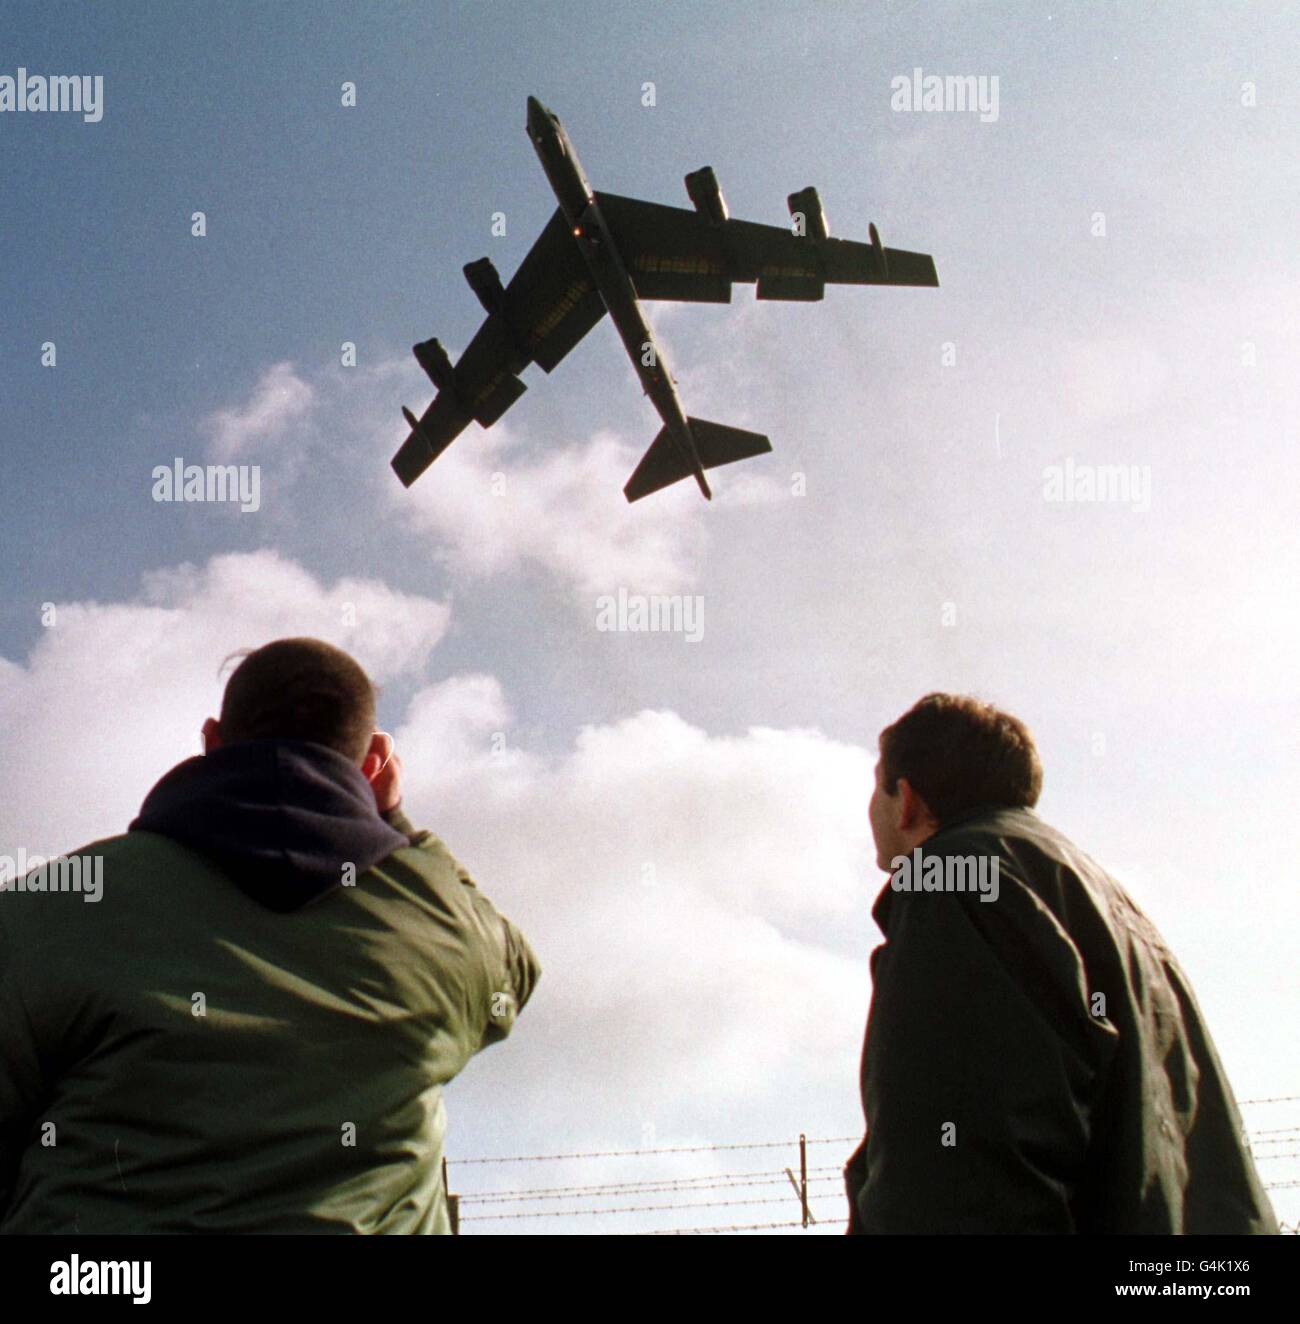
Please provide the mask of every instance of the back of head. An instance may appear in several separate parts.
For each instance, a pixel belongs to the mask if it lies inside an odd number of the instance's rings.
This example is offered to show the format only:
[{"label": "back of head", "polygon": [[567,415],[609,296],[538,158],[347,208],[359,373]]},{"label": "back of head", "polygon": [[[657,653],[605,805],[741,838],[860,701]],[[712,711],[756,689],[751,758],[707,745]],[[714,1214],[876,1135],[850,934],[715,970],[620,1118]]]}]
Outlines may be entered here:
[{"label": "back of head", "polygon": [[309,741],[332,748],[359,765],[365,756],[374,729],[375,691],[365,671],[347,653],[319,639],[290,638],[275,641],[248,653],[230,677],[224,693],[219,724],[223,743],[276,738]]},{"label": "back of head", "polygon": [[902,776],[922,798],[939,825],[976,808],[987,806],[1033,808],[1041,792],[1042,769],[1031,735],[1022,721],[986,703],[967,696],[933,693],[924,697],[880,735],[881,771],[885,792],[893,795]]}]

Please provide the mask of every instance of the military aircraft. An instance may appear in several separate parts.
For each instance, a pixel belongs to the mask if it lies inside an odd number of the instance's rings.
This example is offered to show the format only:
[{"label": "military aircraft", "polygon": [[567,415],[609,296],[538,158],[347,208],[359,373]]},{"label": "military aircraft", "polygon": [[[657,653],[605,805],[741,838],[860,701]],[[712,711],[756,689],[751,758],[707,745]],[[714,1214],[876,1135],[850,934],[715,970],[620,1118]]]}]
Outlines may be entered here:
[{"label": "military aircraft", "polygon": [[464,275],[488,316],[455,366],[436,337],[413,346],[414,355],[439,391],[420,419],[402,408],[411,432],[390,464],[408,488],[473,420],[488,428],[526,391],[519,374],[533,361],[549,374],[608,311],[663,426],[623,489],[629,503],[691,476],[707,499],[712,497],[705,470],[771,451],[771,442],[764,435],[685,415],[640,300],[729,303],[733,282],[756,283],[757,299],[820,301],[827,283],[938,286],[935,264],[929,255],[884,247],[872,223],[869,244],[830,238],[818,192],[810,186],[788,196],[791,228],[730,219],[713,170],[708,166],[684,176],[694,211],[592,191],[560,120],[534,97],[528,97],[526,128],[559,204],[507,287],[487,256],[464,266]]}]

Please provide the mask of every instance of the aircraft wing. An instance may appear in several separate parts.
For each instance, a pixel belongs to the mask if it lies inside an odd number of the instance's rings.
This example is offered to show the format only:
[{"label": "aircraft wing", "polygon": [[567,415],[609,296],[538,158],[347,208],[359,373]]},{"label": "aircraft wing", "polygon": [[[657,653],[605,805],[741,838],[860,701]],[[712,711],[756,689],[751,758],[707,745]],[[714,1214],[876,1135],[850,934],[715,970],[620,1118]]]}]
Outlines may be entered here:
[{"label": "aircraft wing", "polygon": [[457,408],[450,392],[442,389],[417,422],[407,411],[403,411],[412,427],[405,441],[389,464],[405,487],[411,486],[472,420]]},{"label": "aircraft wing", "polygon": [[832,238],[820,241],[793,233],[792,228],[728,219],[716,225],[694,209],[679,208],[599,192],[595,194],[640,298],[729,303],[732,282],[756,283],[758,298],[821,299],[824,283],[938,286],[938,278],[931,255]]},{"label": "aircraft wing", "polygon": [[529,358],[549,373],[600,320],[607,310],[562,212],[558,207],[505,290],[505,316],[517,340],[521,340]]},{"label": "aircraft wing", "polygon": [[496,422],[527,388],[517,375],[533,361],[549,373],[603,316],[606,308],[561,211],[557,208],[510,282],[501,293],[500,307],[486,318],[434,399],[390,463],[404,485],[410,486],[473,420],[485,428]]}]

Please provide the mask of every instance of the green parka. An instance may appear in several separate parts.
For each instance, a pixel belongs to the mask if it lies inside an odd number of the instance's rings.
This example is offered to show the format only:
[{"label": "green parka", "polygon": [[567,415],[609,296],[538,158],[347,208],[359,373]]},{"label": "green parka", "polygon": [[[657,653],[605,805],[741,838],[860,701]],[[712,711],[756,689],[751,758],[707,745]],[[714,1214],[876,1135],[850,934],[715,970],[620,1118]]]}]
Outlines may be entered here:
[{"label": "green parka", "polygon": [[[440,1167],[445,1124],[442,1090],[478,1050],[505,1037],[539,977],[539,966],[522,934],[496,911],[436,836],[414,832],[399,810],[380,820],[361,774],[312,747],[312,774],[342,805],[319,812],[319,784],[301,821],[355,816],[378,859],[348,876],[347,863],[303,853],[301,840],[264,849],[256,861],[180,843],[166,813],[144,814],[128,833],[77,852],[103,861],[100,899],[10,886],[0,893],[0,1230],[7,1233],[234,1232],[446,1233],[451,1229]],[[169,773],[183,822],[201,836],[221,814],[203,799],[214,768],[247,786],[246,747],[192,761]],[[309,877],[313,865],[323,878],[311,899],[278,911],[248,881]],[[294,764],[266,741],[254,781],[283,796]],[[292,814],[275,802],[259,820],[275,840]]]}]

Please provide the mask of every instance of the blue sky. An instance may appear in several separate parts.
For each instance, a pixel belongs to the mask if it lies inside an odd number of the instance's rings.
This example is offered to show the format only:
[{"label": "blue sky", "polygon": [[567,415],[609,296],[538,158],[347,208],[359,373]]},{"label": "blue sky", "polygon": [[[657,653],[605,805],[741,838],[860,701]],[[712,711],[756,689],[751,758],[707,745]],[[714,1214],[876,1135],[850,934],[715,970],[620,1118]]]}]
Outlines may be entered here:
[{"label": "blue sky", "polygon": [[[1298,341],[1296,6],[652,4],[616,4],[8,6],[0,72],[103,74],[104,116],[0,114],[1,561],[0,731],[29,765],[0,775],[0,844],[62,850],[120,829],[219,698],[222,652],[286,632],[324,633],[358,652],[385,685],[382,720],[412,748],[410,802],[535,939],[548,974],[514,1041],[475,1063],[448,1097],[461,1153],[665,1143],[850,1132],[876,890],[864,821],[876,732],[928,689],[973,690],[1028,720],[1048,769],[1041,811],[1128,884],[1187,966],[1241,1097],[1300,1094],[1293,949],[1297,929],[1295,516]],[[486,253],[508,280],[555,204],[522,126],[529,93],[560,114],[595,188],[686,206],[683,174],[711,163],[734,216],[783,224],[786,193],[816,183],[834,234],[861,239],[874,220],[888,244],[935,254],[940,290],[831,289],[820,305],[758,304],[739,286],[730,307],[648,307],[689,412],[769,433],[774,454],[718,476],[712,507],[682,488],[627,509],[619,488],[658,427],[609,325],[600,325],[550,377],[529,368],[529,391],[491,434],[472,427],[408,494],[386,467],[404,432],[398,410],[431,397],[408,346],[433,334],[459,353],[482,316],[459,268]],[[153,502],[152,467],[224,453],[261,466],[261,511]],[[704,640],[597,632],[595,598],[619,589],[700,594]],[[914,70],[999,78],[999,117],[891,111],[890,80]],[[1148,470],[1151,509],[1045,501],[1044,470],[1067,462]],[[736,1010],[694,1041],[686,1008],[739,991],[772,1016],[772,980],[794,980],[778,1036]],[[628,881],[652,863],[674,906],[700,923],[685,937]],[[554,1062],[586,1105],[577,1118],[553,1100]],[[484,1120],[502,1095],[521,1101],[508,1127]],[[710,949],[735,963],[720,985]],[[843,1001],[826,1031],[816,1008]],[[615,972],[645,978],[633,998]]]}]

